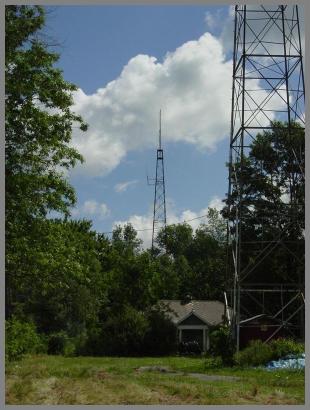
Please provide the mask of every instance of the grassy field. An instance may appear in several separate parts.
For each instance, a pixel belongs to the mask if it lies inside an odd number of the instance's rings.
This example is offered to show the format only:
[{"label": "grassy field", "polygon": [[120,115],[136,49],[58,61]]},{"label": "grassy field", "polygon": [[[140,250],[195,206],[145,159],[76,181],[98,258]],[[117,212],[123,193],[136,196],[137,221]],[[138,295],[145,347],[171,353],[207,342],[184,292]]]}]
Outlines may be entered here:
[{"label": "grassy field", "polygon": [[[6,370],[6,404],[150,404],[300,404],[304,404],[304,371],[283,370],[279,371],[269,371],[262,369],[208,368],[202,358],[167,357],[155,358],[100,358],[86,357],[66,358],[58,356],[42,356],[25,357],[22,361],[8,364]],[[234,376],[241,378],[237,380],[202,380],[189,376],[191,372],[212,375]],[[175,374],[154,371],[141,372],[136,369],[141,366],[155,366],[168,366],[179,373]]]}]

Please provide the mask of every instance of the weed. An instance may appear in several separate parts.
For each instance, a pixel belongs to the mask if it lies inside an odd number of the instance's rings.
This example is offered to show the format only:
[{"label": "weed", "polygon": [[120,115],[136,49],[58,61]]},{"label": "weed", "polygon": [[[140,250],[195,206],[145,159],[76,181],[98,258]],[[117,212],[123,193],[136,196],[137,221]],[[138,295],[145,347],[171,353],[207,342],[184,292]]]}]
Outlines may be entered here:
[{"label": "weed", "polygon": [[[270,372],[264,369],[209,367],[204,370],[205,358],[167,357],[128,358],[106,357],[78,357],[46,356],[42,355],[25,357],[18,364],[11,362],[7,364],[6,398],[7,404],[108,404],[112,405],[121,404],[160,404],[164,405],[173,404],[195,404],[199,405],[216,404],[297,404],[304,403],[304,372],[286,370],[274,372]],[[207,382],[190,376],[189,372],[198,373],[204,372],[209,375],[237,376],[241,381],[216,380]],[[133,370],[142,366],[155,366],[168,367],[178,373],[174,374],[156,372],[137,372]]]}]

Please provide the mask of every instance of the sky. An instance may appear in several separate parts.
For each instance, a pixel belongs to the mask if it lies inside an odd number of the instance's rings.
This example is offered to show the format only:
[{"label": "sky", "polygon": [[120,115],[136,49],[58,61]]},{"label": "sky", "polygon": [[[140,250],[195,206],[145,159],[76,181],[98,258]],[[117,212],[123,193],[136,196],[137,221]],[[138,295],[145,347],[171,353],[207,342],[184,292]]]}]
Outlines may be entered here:
[{"label": "sky", "polygon": [[[116,225],[131,222],[136,229],[152,228],[154,186],[147,185],[147,176],[154,177],[159,124],[159,110],[162,109],[162,144],[164,151],[167,212],[167,223],[177,223],[206,214],[208,205],[220,209],[228,187],[228,172],[225,164],[228,160],[232,77],[233,8],[228,6],[103,6],[54,6],[47,9],[47,22],[45,31],[60,54],[58,65],[63,71],[65,79],[77,85],[78,91],[74,93],[74,111],[82,116],[89,125],[89,129],[85,134],[74,128],[72,145],[80,151],[85,159],[85,163],[71,171],[68,176],[77,193],[77,205],[72,211],[72,217],[91,219],[95,230],[99,232],[110,232]],[[137,233],[148,247],[151,239],[151,231],[142,231]],[[198,219],[189,223],[195,228],[205,219]]]}]

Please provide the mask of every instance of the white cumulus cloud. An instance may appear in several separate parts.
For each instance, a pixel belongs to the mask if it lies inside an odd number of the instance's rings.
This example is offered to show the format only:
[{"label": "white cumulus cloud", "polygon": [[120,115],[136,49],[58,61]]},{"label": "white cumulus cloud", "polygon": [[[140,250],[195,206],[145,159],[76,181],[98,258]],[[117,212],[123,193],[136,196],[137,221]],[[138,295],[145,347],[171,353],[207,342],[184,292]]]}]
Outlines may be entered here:
[{"label": "white cumulus cloud", "polygon": [[115,192],[119,193],[124,192],[129,188],[127,187],[137,184],[138,181],[136,180],[131,180],[133,181],[128,181],[119,183],[114,186],[114,188]]},{"label": "white cumulus cloud", "polygon": [[98,215],[99,219],[103,219],[110,215],[110,210],[106,204],[102,202],[103,203],[100,203],[95,200],[86,200],[81,206],[74,208],[71,212],[73,216],[78,217],[93,217]]},{"label": "white cumulus cloud", "polygon": [[[204,208],[197,212],[188,209],[181,212],[175,212],[172,205],[167,201],[168,206],[167,215],[167,224],[177,224],[182,223],[186,221],[192,228],[194,231],[198,228],[201,223],[207,223],[208,219],[206,216],[209,208],[216,208],[218,211],[222,209],[223,203],[218,196],[213,196],[208,206]],[[150,248],[152,239],[152,231],[153,215],[151,211],[146,215],[132,215],[125,221],[118,220],[113,223],[113,229],[117,226],[123,226],[130,223],[137,232],[138,238],[142,240],[144,248]]]},{"label": "white cumulus cloud", "polygon": [[222,199],[217,196],[213,196],[209,204],[210,209],[211,208],[215,208],[218,211],[222,210],[224,204],[222,200]]},{"label": "white cumulus cloud", "polygon": [[161,63],[153,56],[139,55],[132,58],[123,69],[120,76],[91,95],[86,95],[81,89],[74,93],[75,112],[80,113],[90,126],[86,134],[76,129],[73,136],[73,145],[84,155],[86,162],[81,169],[93,175],[104,175],[116,167],[128,152],[154,146],[157,142],[158,118],[159,109],[163,109],[162,122],[162,130],[164,142],[181,141],[193,144],[201,149],[214,149],[219,141],[226,137],[229,131],[231,80],[231,61],[226,61],[220,41],[207,32],[197,40],[187,42],[174,51],[167,54]]},{"label": "white cumulus cloud", "polygon": [[[74,130],[72,143],[86,159],[86,163],[76,168],[75,172],[82,172],[91,175],[105,175],[118,166],[128,152],[153,147],[157,144],[158,114],[162,108],[162,131],[164,143],[180,141],[194,145],[199,149],[214,150],[219,142],[229,136],[230,122],[232,75],[232,61],[227,59],[225,53],[230,53],[233,41],[232,28],[233,21],[231,8],[222,32],[218,38],[207,32],[198,39],[186,42],[175,50],[167,53],[162,61],[158,61],[155,57],[141,54],[130,59],[123,69],[119,77],[100,88],[93,94],[87,95],[80,89],[74,93],[74,111],[81,115],[89,125],[89,130],[84,134],[78,129]],[[267,125],[269,121],[259,109],[260,104],[269,95],[262,87],[259,80],[252,80],[247,86],[256,90],[255,101],[247,101],[247,108],[257,110],[256,115],[249,125]],[[263,108],[270,110],[269,119],[274,119],[273,110],[280,109],[285,103],[285,98],[276,94]],[[210,25],[215,24],[219,17],[208,14],[206,18]]]}]

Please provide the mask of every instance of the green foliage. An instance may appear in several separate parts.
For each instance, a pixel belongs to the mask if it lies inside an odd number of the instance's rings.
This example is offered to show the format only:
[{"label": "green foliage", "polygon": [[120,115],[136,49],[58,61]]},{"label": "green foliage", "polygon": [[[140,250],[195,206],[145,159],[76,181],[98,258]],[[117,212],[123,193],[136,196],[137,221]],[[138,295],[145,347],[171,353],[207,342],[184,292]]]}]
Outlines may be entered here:
[{"label": "green foliage", "polygon": [[157,257],[158,263],[164,262],[163,256],[168,259],[164,266],[168,267],[167,272],[163,273],[163,266],[158,269],[158,273],[153,279],[157,281],[155,288],[159,290],[160,298],[184,300],[189,297],[193,299],[221,299],[223,294],[225,265],[225,247],[226,223],[217,210],[209,208],[208,213],[208,222],[199,226],[195,233],[187,223],[168,226],[160,232],[157,238],[158,245],[161,252]]},{"label": "green foliage", "polygon": [[121,310],[110,315],[105,323],[104,322],[102,333],[101,332],[103,351],[105,355],[121,355],[125,356],[130,355],[138,355],[143,346],[143,339],[148,327],[148,323],[143,313],[136,310],[132,306],[128,305],[123,307]]},{"label": "green foliage", "polygon": [[[239,205],[238,213],[242,215],[240,229],[242,233],[242,257],[240,270],[244,273],[247,282],[252,284],[259,283],[296,283],[301,290],[304,286],[305,280],[305,266],[304,262],[305,244],[304,232],[305,226],[305,211],[304,207],[305,187],[304,169],[305,161],[305,131],[299,123],[293,123],[289,132],[288,123],[273,122],[270,130],[257,135],[243,159],[243,164],[239,163],[235,164],[236,178],[242,186],[242,200],[240,204],[238,190],[241,185],[232,184],[232,193],[221,214],[228,220],[235,220],[236,212]],[[265,294],[264,307],[272,316],[276,314],[281,303],[279,298],[275,303],[274,294]],[[244,309],[255,315],[262,313],[253,297],[243,301]],[[292,316],[302,326],[303,318],[294,314],[300,303],[296,301],[285,308],[287,317]],[[273,241],[277,241],[280,237],[283,246],[271,247]],[[236,226],[231,231],[234,236]],[[229,249],[227,255],[233,254]],[[267,252],[269,246],[271,251]],[[233,262],[231,258],[231,267]]]},{"label": "green foliage", "polygon": [[56,355],[60,355],[64,354],[69,343],[69,338],[66,332],[62,331],[59,332],[50,334],[48,338],[48,346],[47,353],[50,354]]},{"label": "green foliage", "polygon": [[[238,180],[242,183],[243,198],[242,203],[242,236],[244,241],[251,241],[253,245],[242,250],[243,258],[243,265],[251,267],[259,251],[260,241],[271,241],[280,236],[286,247],[279,247],[263,260],[252,272],[252,277],[247,279],[252,283],[258,278],[260,283],[265,282],[276,283],[289,282],[304,283],[304,230],[305,226],[304,207],[305,185],[304,173],[305,155],[305,136],[304,129],[297,123],[293,123],[290,133],[286,123],[274,122],[270,131],[258,134],[251,146],[248,156],[244,157],[243,165],[236,164],[236,172]],[[227,219],[233,219],[235,214],[239,196],[237,187],[233,186],[230,202],[230,209],[227,202],[221,214]],[[257,247],[253,246],[257,239]]]},{"label": "green foliage", "polygon": [[245,348],[241,351],[235,354],[234,357],[235,363],[239,366],[258,366],[267,364],[271,360],[273,359],[273,352],[272,348],[270,344],[264,343],[260,340],[251,340],[249,346]]},{"label": "green foliage", "polygon": [[76,333],[76,335],[69,338],[69,342],[66,347],[65,352],[65,356],[83,355],[84,350],[88,339],[87,328],[85,328]]},{"label": "green foliage", "polygon": [[[138,404],[149,405],[188,404],[205,406],[209,404],[240,405],[241,409],[245,403],[256,405],[261,404],[305,404],[305,388],[304,371],[283,369],[270,372],[264,369],[254,369],[222,368],[216,365],[217,359],[208,360],[204,367],[205,358],[177,357],[102,357],[98,358],[90,357],[82,357],[64,358],[60,356],[40,356],[25,357],[20,363],[7,363],[6,370],[6,405],[13,405],[29,403],[33,405],[47,402],[52,405],[67,404],[84,406],[91,405],[122,404],[126,403],[134,406]],[[205,373],[209,375],[237,377],[241,380],[224,380],[207,381],[192,377],[188,373]],[[165,367],[175,372],[163,374],[157,371],[141,372],[136,370],[144,366]]]},{"label": "green foliage", "polygon": [[82,343],[76,344],[76,354],[83,356],[99,356],[104,355],[103,345],[102,340],[103,340],[102,327],[98,324],[95,325],[88,328],[86,333],[82,341]]},{"label": "green foliage", "polygon": [[192,237],[193,231],[190,225],[184,223],[182,224],[174,225],[170,225],[160,231],[157,238],[157,242],[160,248],[165,249],[167,253],[175,257],[184,254],[192,241]]},{"label": "green foliage", "polygon": [[46,347],[44,338],[37,333],[36,328],[34,324],[30,322],[24,322],[20,320],[15,317],[13,317],[5,322],[5,348],[6,358],[8,361],[17,360],[21,359],[25,354],[32,353],[37,353],[46,351]]},{"label": "green foliage", "polygon": [[112,244],[116,250],[120,253],[127,254],[132,254],[139,251],[141,244],[141,240],[137,238],[137,233],[134,229],[130,223],[127,223],[124,227],[118,226],[113,230],[112,240]]},{"label": "green foliage", "polygon": [[175,354],[177,350],[176,335],[176,327],[166,315],[165,312],[158,309],[150,309],[146,316],[148,321],[149,325],[144,337],[142,349],[144,355],[157,356],[164,355]]},{"label": "green foliage", "polygon": [[305,352],[305,347],[303,343],[298,343],[292,339],[278,338],[280,339],[275,339],[270,342],[270,346],[272,350],[273,354],[272,360],[276,360],[284,357],[291,354],[300,354]]},{"label": "green foliage", "polygon": [[47,353],[51,355],[62,355],[68,357],[75,356],[80,346],[80,337],[76,338],[70,338],[65,331],[61,331],[54,333],[50,334],[47,338]]},{"label": "green foliage", "polygon": [[[45,12],[43,7],[10,5],[5,7],[6,53],[5,67],[6,183],[6,284],[7,358],[12,360],[30,351],[38,349],[42,338],[35,331],[48,335],[48,352],[58,354],[141,354],[143,348],[153,354],[167,354],[175,350],[175,328],[165,317],[150,308],[160,299],[222,299],[224,286],[226,226],[223,219],[216,209],[209,209],[207,222],[194,231],[187,223],[168,226],[159,233],[157,240],[158,249],[155,255],[148,251],[143,251],[136,232],[130,224],[115,229],[111,240],[93,231],[89,221],[69,221],[70,209],[76,202],[75,192],[63,173],[84,159],[71,145],[73,127],[86,131],[87,127],[82,118],[71,111],[76,86],[64,80],[61,70],[55,67],[59,57],[41,38],[40,31],[44,26]],[[296,158],[304,162],[304,132],[298,124],[294,125],[293,139],[282,123],[274,123],[274,129],[257,137],[245,162],[242,180],[246,199],[243,204],[242,238],[261,239],[260,218],[267,218],[266,240],[281,232],[294,209],[295,227],[283,236],[287,249],[279,247],[278,253],[265,258],[259,266],[258,276],[261,282],[267,277],[274,282],[285,274],[292,281],[303,283],[304,267],[295,267],[297,260],[302,260],[304,251],[304,182]],[[255,354],[241,352],[240,360],[262,362],[271,347],[275,356],[293,349],[289,341],[278,341],[266,348],[257,344],[250,347]],[[227,330],[222,327],[213,332],[211,344],[214,355],[220,355],[224,363],[230,363],[232,352]],[[253,259],[251,252],[247,251],[242,253],[245,265]],[[281,211],[281,221],[273,216],[275,207]],[[58,212],[63,219],[49,219],[52,212]],[[232,209],[236,206],[237,192],[233,190]],[[290,197],[290,204],[285,204],[282,199],[284,193]],[[231,218],[226,207],[222,214],[227,218]]]},{"label": "green foliage", "polygon": [[210,336],[210,351],[209,353],[215,357],[220,357],[224,365],[233,365],[233,357],[234,347],[230,332],[229,327],[225,326],[220,326],[211,331]]},{"label": "green foliage", "polygon": [[43,8],[38,6],[12,6],[5,6],[6,34],[5,86],[6,100],[5,118],[6,122],[6,211],[9,218],[9,223],[31,216],[45,216],[51,209],[68,215],[68,207],[76,202],[74,191],[60,171],[61,167],[70,168],[83,159],[81,155],[70,146],[72,127],[74,123],[86,129],[81,117],[71,112],[69,108],[73,105],[72,92],[78,88],[63,79],[61,70],[53,66],[59,60],[59,55],[48,50],[48,46],[41,40],[38,31],[43,27],[45,19],[45,13]]},{"label": "green foliage", "polygon": [[226,239],[227,230],[226,226],[226,222],[223,218],[218,210],[214,208],[208,208],[208,212],[207,215],[208,221],[206,224],[202,225],[203,229],[208,235],[214,239],[219,242],[224,242]]},{"label": "green foliage", "polygon": [[204,370],[211,369],[219,369],[223,367],[223,361],[221,356],[217,356],[213,357],[208,353],[207,353],[204,359]]},{"label": "green foliage", "polygon": [[[66,288],[76,288],[77,280],[72,287],[72,272],[81,273],[81,267],[74,243],[68,244],[63,238],[67,225],[63,230],[61,224],[45,221],[50,212],[56,211],[65,216],[69,216],[69,209],[75,202],[75,192],[62,171],[70,168],[82,160],[81,155],[70,145],[73,125],[85,130],[85,125],[81,117],[73,113],[70,109],[73,103],[72,92],[77,88],[63,79],[61,70],[53,66],[60,56],[52,52],[40,37],[40,31],[44,25],[45,13],[43,7],[10,5],[5,7],[6,50],[5,71],[5,123],[6,127],[5,152],[6,178],[6,318],[12,316],[17,309],[21,309],[30,316],[35,304],[37,312],[42,301],[45,307],[50,303],[49,311],[55,309],[57,316],[63,314],[63,308],[59,313],[57,299]],[[72,310],[77,311],[78,306],[73,306],[67,301]],[[46,318],[53,317],[54,312],[48,312]],[[67,260],[66,253],[76,256]]]},{"label": "green foliage", "polygon": [[13,254],[9,255],[11,266],[15,267],[14,277],[9,276],[10,295],[23,310],[27,314],[33,317],[41,332],[49,333],[64,330],[68,332],[73,336],[97,318],[97,314],[101,303],[104,299],[104,292],[101,285],[102,279],[100,273],[100,264],[97,258],[96,244],[96,234],[90,230],[90,223],[85,221],[79,222],[63,222],[59,220],[48,220],[44,221],[38,220],[29,228],[29,232],[25,233],[22,239],[22,246],[17,245]]},{"label": "green foliage", "polygon": [[159,255],[156,259],[152,277],[150,279],[150,292],[153,300],[157,301],[160,299],[176,299],[178,295],[179,283],[179,278],[178,273],[174,268],[174,264],[172,259],[166,254]]},{"label": "green foliage", "polygon": [[253,366],[266,365],[269,361],[273,360],[277,360],[286,356],[290,354],[297,354],[304,353],[305,349],[304,344],[296,342],[291,339],[278,338],[280,339],[275,339],[268,343],[264,343],[260,340],[252,340],[248,346],[234,356],[235,363],[240,366]]}]

